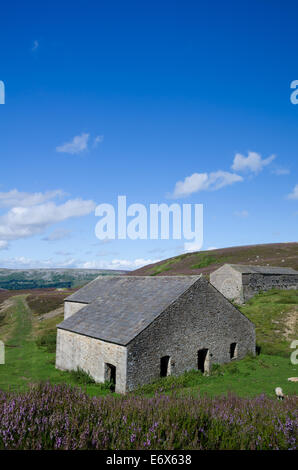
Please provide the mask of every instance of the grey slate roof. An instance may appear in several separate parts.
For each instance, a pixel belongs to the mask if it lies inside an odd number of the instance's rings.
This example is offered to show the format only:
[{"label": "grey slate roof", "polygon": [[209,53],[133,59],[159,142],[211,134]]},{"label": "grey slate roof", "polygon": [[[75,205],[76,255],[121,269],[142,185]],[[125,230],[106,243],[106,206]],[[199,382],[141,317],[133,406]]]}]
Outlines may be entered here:
[{"label": "grey slate roof", "polygon": [[65,300],[72,301],[90,303],[59,324],[58,328],[110,342],[122,345],[126,345],[155,319],[173,302],[203,276],[163,276],[159,277],[143,276],[115,276],[99,277]]},{"label": "grey slate roof", "polygon": [[91,303],[103,294],[110,291],[112,292],[115,288],[119,276],[99,276],[84,286],[73,294],[67,297],[65,301],[79,302],[87,304]]},{"label": "grey slate roof", "polygon": [[243,274],[254,274],[252,273],[269,274],[276,275],[281,274],[298,275],[298,271],[295,270],[291,268],[283,267],[261,266],[242,265],[234,264],[229,264],[232,268]]}]

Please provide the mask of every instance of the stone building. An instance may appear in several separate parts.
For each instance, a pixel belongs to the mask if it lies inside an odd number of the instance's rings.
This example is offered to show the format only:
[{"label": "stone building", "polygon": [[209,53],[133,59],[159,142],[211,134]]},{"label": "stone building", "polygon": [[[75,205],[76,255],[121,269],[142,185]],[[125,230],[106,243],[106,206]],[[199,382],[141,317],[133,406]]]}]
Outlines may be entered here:
[{"label": "stone building", "polygon": [[169,276],[155,277],[108,276],[97,278],[73,294],[65,300],[65,320],[58,325],[56,367],[63,370],[75,370],[79,367],[87,372],[98,382],[108,380],[114,382],[116,392],[124,393],[165,375],[178,375],[190,369],[199,369],[203,372],[208,371],[213,363],[222,363],[238,358],[242,358],[248,353],[255,354],[255,329],[252,323],[202,276]]},{"label": "stone building", "polygon": [[250,266],[234,264],[225,264],[210,275],[210,283],[227,298],[236,302],[241,303],[245,302],[259,292],[269,290],[273,288],[284,289],[297,289],[298,283],[298,272],[291,268],[264,266]]}]

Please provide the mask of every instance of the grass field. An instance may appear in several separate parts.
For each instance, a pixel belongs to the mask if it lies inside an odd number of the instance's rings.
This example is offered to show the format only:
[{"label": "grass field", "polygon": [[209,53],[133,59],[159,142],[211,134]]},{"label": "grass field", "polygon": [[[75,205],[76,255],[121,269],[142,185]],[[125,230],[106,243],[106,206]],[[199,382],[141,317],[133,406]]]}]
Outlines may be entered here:
[{"label": "grass field", "polygon": [[[26,295],[19,295],[10,298],[12,304],[5,312],[5,317],[0,325],[0,337],[5,343],[5,364],[0,366],[0,389],[5,390],[9,390],[22,391],[28,388],[28,383],[36,383],[42,381],[50,381],[53,383],[67,383],[71,385],[78,385],[79,381],[75,375],[55,369],[55,352],[48,352],[49,344],[42,346],[38,346],[39,339],[43,337],[48,337],[56,332],[56,324],[63,320],[63,314],[51,318],[47,318],[42,320],[32,313],[26,301]],[[93,385],[89,385],[89,392],[92,393],[92,388],[97,393],[102,387]],[[103,388],[102,393],[106,392]]]},{"label": "grass field", "polygon": [[267,354],[273,354],[285,357],[289,357],[289,344],[294,340],[298,340],[298,290],[282,290],[272,289],[271,291],[258,294],[248,301],[244,306],[240,306],[240,310],[255,324],[256,328],[257,342],[261,349],[261,352]]},{"label": "grass field", "polygon": [[[286,394],[297,394],[297,383],[288,382],[287,377],[298,376],[298,366],[290,363],[291,339],[298,339],[297,317],[298,291],[278,291],[274,290],[257,296],[240,309],[256,324],[257,342],[261,347],[261,354],[255,358],[251,357],[219,367],[214,367],[210,376],[203,376],[197,371],[191,371],[179,377],[170,377],[144,387],[135,393],[145,395],[152,395],[157,391],[170,392],[174,390],[183,395],[188,394],[193,395],[206,394],[213,396],[233,392],[240,396],[252,397],[263,393],[273,397],[275,386],[281,386]],[[90,395],[103,395],[109,393],[109,388],[103,384],[95,384],[84,374],[59,371],[55,369],[55,344],[56,324],[62,320],[64,314],[56,308],[69,293],[65,291],[64,293],[42,292],[31,297],[28,293],[8,298],[10,304],[0,314],[0,339],[4,341],[6,346],[6,364],[0,366],[0,390],[27,390],[28,384],[43,381],[49,381],[55,384],[63,383],[82,386]],[[41,314],[37,315],[39,305]]]}]

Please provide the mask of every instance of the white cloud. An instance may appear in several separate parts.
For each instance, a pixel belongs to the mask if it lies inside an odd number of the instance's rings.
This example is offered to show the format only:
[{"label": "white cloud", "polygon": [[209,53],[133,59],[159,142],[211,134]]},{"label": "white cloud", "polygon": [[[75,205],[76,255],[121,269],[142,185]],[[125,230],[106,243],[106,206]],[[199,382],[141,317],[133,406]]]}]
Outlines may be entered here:
[{"label": "white cloud", "polygon": [[208,189],[208,173],[195,173],[185,178],[184,181],[178,181],[175,186],[173,197],[177,197],[186,196],[199,191]]},{"label": "white cloud", "polygon": [[74,254],[72,252],[62,251],[64,250],[55,252],[55,255],[60,256],[70,256]]},{"label": "white cloud", "polygon": [[290,199],[298,199],[298,184],[296,184],[294,188],[292,193],[288,194],[287,198]]},{"label": "white cloud", "polygon": [[[102,250],[100,251],[95,255],[99,257],[114,256],[119,256],[119,252],[115,251]],[[91,254],[91,252],[86,252],[86,254]]]},{"label": "white cloud", "polygon": [[[0,259],[0,263],[2,267],[14,269],[55,268],[68,268],[91,269],[103,269],[126,270],[132,270],[160,261],[159,259],[145,259],[139,258],[134,260],[120,259],[114,259],[110,261],[101,260],[99,261],[87,261],[83,262],[73,257],[68,257],[69,253],[63,253],[67,256],[65,259],[59,260],[52,258],[45,259],[43,260],[35,259],[23,256],[11,258],[4,258]],[[56,252],[59,256],[63,254],[62,252]]]},{"label": "white cloud", "polygon": [[[243,177],[236,173],[232,173],[227,171],[217,170],[219,171],[208,173],[195,173],[185,178],[184,181],[179,181],[176,183],[174,191],[172,195],[168,195],[168,197],[178,198],[187,196],[200,191],[213,190],[217,190],[234,183],[244,181]],[[248,156],[246,157],[240,154],[236,154],[231,168],[235,171],[256,173],[260,172],[263,168],[271,163],[275,159],[275,155],[272,155],[265,159],[262,159],[258,153],[252,152],[248,152]],[[276,170],[276,174],[286,174],[287,170]]]},{"label": "white cloud", "polygon": [[87,149],[88,142],[90,134],[86,133],[81,133],[83,134],[74,137],[72,141],[56,147],[56,151],[59,152],[67,153],[72,154],[77,154]]},{"label": "white cloud", "polygon": [[38,40],[34,40],[33,45],[31,50],[34,52],[39,48],[39,42]]},{"label": "white cloud", "polygon": [[239,153],[235,155],[233,163],[231,168],[235,171],[246,172],[259,173],[263,168],[271,163],[275,159],[275,155],[272,155],[265,159],[262,159],[260,154],[253,152],[249,152],[247,157]]},{"label": "white cloud", "polygon": [[112,243],[114,240],[115,239],[110,239],[106,237],[107,238],[105,238],[101,240],[98,239],[95,243],[91,244],[94,246],[96,246],[104,244],[104,245]]},{"label": "white cloud", "polygon": [[0,250],[3,250],[8,248],[8,242],[4,240],[0,240]]},{"label": "white cloud", "polygon": [[50,241],[50,242],[54,241],[58,241],[69,237],[71,231],[66,229],[57,229],[55,230],[47,236],[42,239],[45,241]]},{"label": "white cloud", "polygon": [[285,168],[278,168],[274,170],[273,169],[272,173],[278,176],[281,176],[290,174],[290,170],[289,170]]},{"label": "white cloud", "polygon": [[28,207],[43,203],[57,197],[61,197],[65,194],[60,190],[47,191],[43,193],[31,193],[21,192],[16,189],[14,189],[7,192],[0,192],[0,207],[11,207],[15,206],[24,207]]},{"label": "white cloud", "polygon": [[249,214],[247,210],[243,210],[239,211],[235,211],[234,214],[238,217],[245,218],[249,216]]},{"label": "white cloud", "polygon": [[133,270],[154,263],[161,261],[159,260],[138,258],[134,260],[120,259],[114,259],[110,261],[88,261],[83,263],[78,266],[79,268],[88,269],[114,269]]},{"label": "white cloud", "polygon": [[95,137],[93,143],[93,147],[97,147],[99,143],[102,143],[104,139],[104,136],[103,135],[99,135]]},{"label": "white cloud", "polygon": [[199,191],[210,190],[217,190],[233,183],[243,181],[243,177],[234,173],[218,170],[220,171],[208,173],[195,173],[181,181],[177,182],[172,197],[176,198],[183,197],[187,196],[191,194]]},{"label": "white cloud", "polygon": [[60,222],[73,217],[80,217],[88,214],[94,210],[96,205],[93,201],[90,200],[75,199],[69,200],[62,204],[57,205],[53,202],[49,202],[31,207],[25,207],[17,206],[12,208],[4,215],[0,217],[0,240],[14,240],[27,237],[41,233],[47,228],[53,224]]},{"label": "white cloud", "polygon": [[207,251],[216,250],[219,248],[212,246],[211,246],[207,248]]},{"label": "white cloud", "polygon": [[66,259],[59,262],[51,258],[44,260],[33,259],[28,257],[20,256],[22,257],[17,257],[4,259],[0,259],[1,266],[6,268],[15,269],[32,269],[37,268],[35,269],[46,268],[76,268],[76,259]]},{"label": "white cloud", "polygon": [[184,245],[184,252],[192,252],[199,251],[201,249],[202,245],[200,243],[194,242],[185,242]]},{"label": "white cloud", "polygon": [[154,254],[162,255],[172,250],[170,249],[158,248],[154,248],[149,250],[148,249],[147,253]]}]

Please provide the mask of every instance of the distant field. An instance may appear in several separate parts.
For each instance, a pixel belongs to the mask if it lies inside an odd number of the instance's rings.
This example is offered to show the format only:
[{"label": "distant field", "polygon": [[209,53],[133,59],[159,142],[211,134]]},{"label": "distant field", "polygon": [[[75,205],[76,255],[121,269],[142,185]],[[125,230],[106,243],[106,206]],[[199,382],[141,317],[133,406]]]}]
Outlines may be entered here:
[{"label": "distant field", "polygon": [[[297,394],[298,383],[289,383],[286,378],[298,375],[298,366],[290,363],[290,341],[298,338],[297,321],[297,291],[273,291],[257,295],[240,309],[256,324],[257,340],[261,348],[261,354],[255,358],[248,358],[215,368],[209,377],[201,375],[199,371],[191,371],[179,377],[170,377],[144,387],[135,393],[139,395],[151,396],[160,391],[167,393],[174,391],[183,395],[196,395],[205,393],[212,396],[233,392],[240,396],[254,396],[264,393],[273,398],[275,386],[281,386],[286,394]],[[84,375],[59,371],[55,369],[55,353],[56,325],[63,319],[62,300],[73,291],[42,290],[19,293],[2,293],[0,299],[0,339],[6,343],[6,365],[0,365],[0,390],[27,390],[28,384],[48,380],[53,383],[64,383],[81,386],[91,395],[105,395],[110,393],[107,386],[93,383]]]},{"label": "distant field", "polygon": [[198,274],[203,273],[208,275],[225,263],[239,264],[262,265],[291,267],[298,270],[298,243],[280,243],[278,244],[273,244],[255,245],[225,248],[184,254],[150,265],[144,267],[129,273],[129,275],[177,275]]},{"label": "distant field", "polygon": [[72,269],[34,269],[20,270],[0,269],[0,296],[1,294],[1,289],[17,290],[46,288],[72,288],[79,287],[96,278],[97,276],[116,275],[124,274],[126,271],[112,270]]}]

